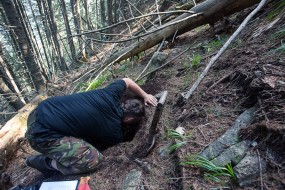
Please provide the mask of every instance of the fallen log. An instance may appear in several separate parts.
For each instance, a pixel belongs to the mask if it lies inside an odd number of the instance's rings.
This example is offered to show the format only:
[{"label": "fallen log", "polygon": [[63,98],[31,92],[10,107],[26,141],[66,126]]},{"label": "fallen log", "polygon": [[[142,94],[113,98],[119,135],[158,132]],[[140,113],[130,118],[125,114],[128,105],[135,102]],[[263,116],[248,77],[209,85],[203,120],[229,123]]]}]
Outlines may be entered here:
[{"label": "fallen log", "polygon": [[37,97],[33,99],[30,103],[26,104],[23,108],[18,111],[18,113],[3,126],[0,131],[0,169],[4,166],[7,161],[13,154],[16,151],[19,144],[19,139],[23,138],[25,134],[27,127],[27,119],[29,114],[38,104],[38,103],[47,98],[47,97],[42,95],[38,95]]},{"label": "fallen log", "polygon": [[195,28],[209,23],[213,24],[214,23],[225,16],[227,16],[251,6],[260,1],[256,0],[250,0],[252,1],[244,0],[208,0],[194,7],[190,11],[196,12],[196,17],[188,13],[185,13],[170,22],[163,25],[151,33],[145,36],[140,38],[139,41],[129,46],[114,54],[105,61],[103,65],[107,65],[115,61],[118,62],[124,60],[152,47],[159,43],[165,38],[169,38],[175,34],[178,35],[182,34]]}]

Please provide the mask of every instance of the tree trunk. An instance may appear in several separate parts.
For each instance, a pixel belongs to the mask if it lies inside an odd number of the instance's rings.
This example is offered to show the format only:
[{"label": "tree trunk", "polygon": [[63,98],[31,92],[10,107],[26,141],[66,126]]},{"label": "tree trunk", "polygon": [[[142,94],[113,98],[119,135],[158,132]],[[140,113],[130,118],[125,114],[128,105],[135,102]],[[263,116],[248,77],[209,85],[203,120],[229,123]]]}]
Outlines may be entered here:
[{"label": "tree trunk", "polygon": [[24,137],[27,127],[27,119],[30,112],[36,107],[38,103],[45,99],[46,99],[46,97],[41,95],[38,95],[37,97],[28,104],[24,106],[21,110],[17,111],[19,112],[3,126],[0,131],[0,165],[4,165],[7,161],[13,154],[16,151],[19,144],[19,140]]},{"label": "tree trunk", "polygon": [[[137,42],[122,50],[118,52],[105,61],[104,64],[108,64],[114,61],[118,62],[126,59],[135,55],[154,46],[160,42],[165,38],[169,38],[176,33],[178,35],[182,34],[195,28],[202,25],[209,23],[213,23],[223,17],[244,9],[253,5],[259,1],[255,0],[250,1],[246,0],[208,0],[194,7],[189,10],[201,15],[193,17],[187,18],[187,17],[192,16],[188,13],[183,14],[172,21],[164,25],[160,26],[160,30],[156,30],[156,31],[140,39],[143,39]],[[174,23],[171,25],[169,24]]]},{"label": "tree trunk", "polygon": [[72,36],[71,38],[72,33],[71,31],[69,22],[66,9],[66,5],[64,0],[59,0],[60,5],[63,17],[64,22],[67,35],[68,39],[68,41],[71,53],[72,59],[76,64],[76,52],[73,40]]},{"label": "tree trunk", "polygon": [[52,1],[50,0],[48,1],[47,1],[49,12],[50,13],[46,16],[49,16],[50,27],[51,27],[53,39],[54,42],[59,56],[60,64],[59,66],[61,71],[65,71],[69,69],[68,68],[66,64],[63,56],[63,52],[58,36],[57,24],[56,24],[53,12],[52,3]]},{"label": "tree trunk", "polygon": [[108,25],[112,25],[113,23],[113,9],[112,0],[107,0],[107,11],[108,21]]},{"label": "tree trunk", "polygon": [[14,32],[17,37],[18,46],[19,46],[21,53],[29,71],[30,71],[31,75],[30,75],[34,83],[35,89],[38,91],[44,91],[45,89],[45,83],[39,67],[37,64],[31,48],[29,44],[28,40],[25,34],[26,33],[22,24],[19,19],[19,15],[16,10],[15,8],[12,0],[2,0],[1,3],[9,22],[13,27]]},{"label": "tree trunk", "polygon": [[105,4],[104,0],[100,0],[100,4],[101,16],[100,14],[101,18],[101,26],[105,26],[106,22],[106,13]]},{"label": "tree trunk", "polygon": [[[84,9],[85,7],[85,17],[88,31],[92,30],[93,28],[90,17],[89,11],[89,7],[90,1],[88,0],[83,1],[85,2]],[[89,51],[93,52],[94,51],[93,44],[91,40],[93,38],[92,35],[93,34],[89,34],[85,36],[87,37],[86,43],[88,44],[87,47],[88,47],[87,52],[91,52]]]},{"label": "tree trunk", "polygon": [[[30,11],[31,9],[32,14],[38,33],[41,43],[44,48],[42,48],[45,56],[46,62],[49,68],[50,60],[49,62],[49,57],[46,49],[48,48],[45,48],[45,44],[43,39],[42,34],[40,30],[40,27],[39,27],[34,11],[35,13],[31,0],[28,0],[29,5],[30,7]],[[47,79],[51,77],[51,75],[50,70],[45,70],[47,77]]]},{"label": "tree trunk", "polygon": [[[79,7],[79,1],[77,0],[72,0],[70,1],[73,17],[74,21],[74,25],[76,29],[76,33],[78,34],[81,33],[82,29],[81,17]],[[85,52],[84,44],[83,43],[82,36],[79,36],[78,38],[79,48],[81,52],[82,50],[82,57],[84,58],[86,57]]]},{"label": "tree trunk", "polygon": [[41,20],[44,27],[44,30],[43,28],[46,38],[46,42],[47,43],[43,44],[44,49],[46,49],[48,53],[50,60],[50,62],[47,62],[47,64],[49,68],[49,73],[53,73],[55,65],[56,65],[55,63],[54,56],[53,58],[52,53],[54,49],[53,43],[52,41],[50,32],[47,21],[45,14],[43,10],[44,10],[43,3],[41,0],[37,0],[37,7],[38,5],[39,12],[41,16]]},{"label": "tree trunk", "polygon": [[45,80],[47,80],[47,73],[43,64],[43,61],[42,56],[40,52],[38,44],[29,20],[27,16],[26,12],[21,1],[17,0],[13,2],[15,2],[15,7],[17,10],[19,14],[21,22],[25,28],[26,35],[29,40],[29,44],[32,48],[35,53],[35,55],[34,55],[38,65]]}]

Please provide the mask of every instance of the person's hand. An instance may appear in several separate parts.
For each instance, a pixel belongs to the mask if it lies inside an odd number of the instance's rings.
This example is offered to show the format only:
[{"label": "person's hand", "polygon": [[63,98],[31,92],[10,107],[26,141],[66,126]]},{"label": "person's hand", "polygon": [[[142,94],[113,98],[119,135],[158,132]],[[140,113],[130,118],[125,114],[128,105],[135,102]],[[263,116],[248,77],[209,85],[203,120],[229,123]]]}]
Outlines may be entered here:
[{"label": "person's hand", "polygon": [[157,106],[157,100],[154,96],[150,94],[146,94],[146,96],[144,98],[145,105],[148,105],[149,104],[153,106]]}]

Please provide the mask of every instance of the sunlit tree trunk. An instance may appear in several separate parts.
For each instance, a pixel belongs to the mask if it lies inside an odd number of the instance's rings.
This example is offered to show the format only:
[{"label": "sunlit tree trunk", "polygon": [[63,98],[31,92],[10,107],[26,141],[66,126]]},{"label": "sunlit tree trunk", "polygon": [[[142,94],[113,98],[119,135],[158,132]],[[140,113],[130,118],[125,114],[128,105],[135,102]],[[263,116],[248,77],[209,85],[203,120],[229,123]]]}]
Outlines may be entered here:
[{"label": "sunlit tree trunk", "polygon": [[30,46],[29,39],[27,38],[25,29],[20,21],[18,12],[16,10],[12,0],[3,0],[1,1],[0,1],[9,22],[12,27],[13,25],[13,31],[15,35],[15,36],[12,36],[12,38],[16,36],[16,40],[17,44],[18,45],[21,52],[21,54],[25,62],[30,73],[30,76],[33,81],[35,89],[38,91],[44,91],[45,89],[45,84],[44,79],[41,73],[34,56],[32,50]]}]

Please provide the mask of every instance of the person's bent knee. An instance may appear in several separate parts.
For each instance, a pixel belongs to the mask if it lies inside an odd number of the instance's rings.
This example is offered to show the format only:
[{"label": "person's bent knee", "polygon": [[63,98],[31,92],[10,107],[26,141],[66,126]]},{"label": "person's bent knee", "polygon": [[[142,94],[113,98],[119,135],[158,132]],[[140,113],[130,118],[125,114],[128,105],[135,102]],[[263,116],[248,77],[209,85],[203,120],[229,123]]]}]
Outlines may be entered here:
[{"label": "person's bent knee", "polygon": [[68,166],[65,166],[58,162],[57,163],[57,170],[61,172],[64,175],[69,175],[86,173],[95,171],[97,169],[98,165],[103,158],[103,156],[98,150],[94,149],[93,150],[88,153],[90,154],[87,154],[76,162]]}]

